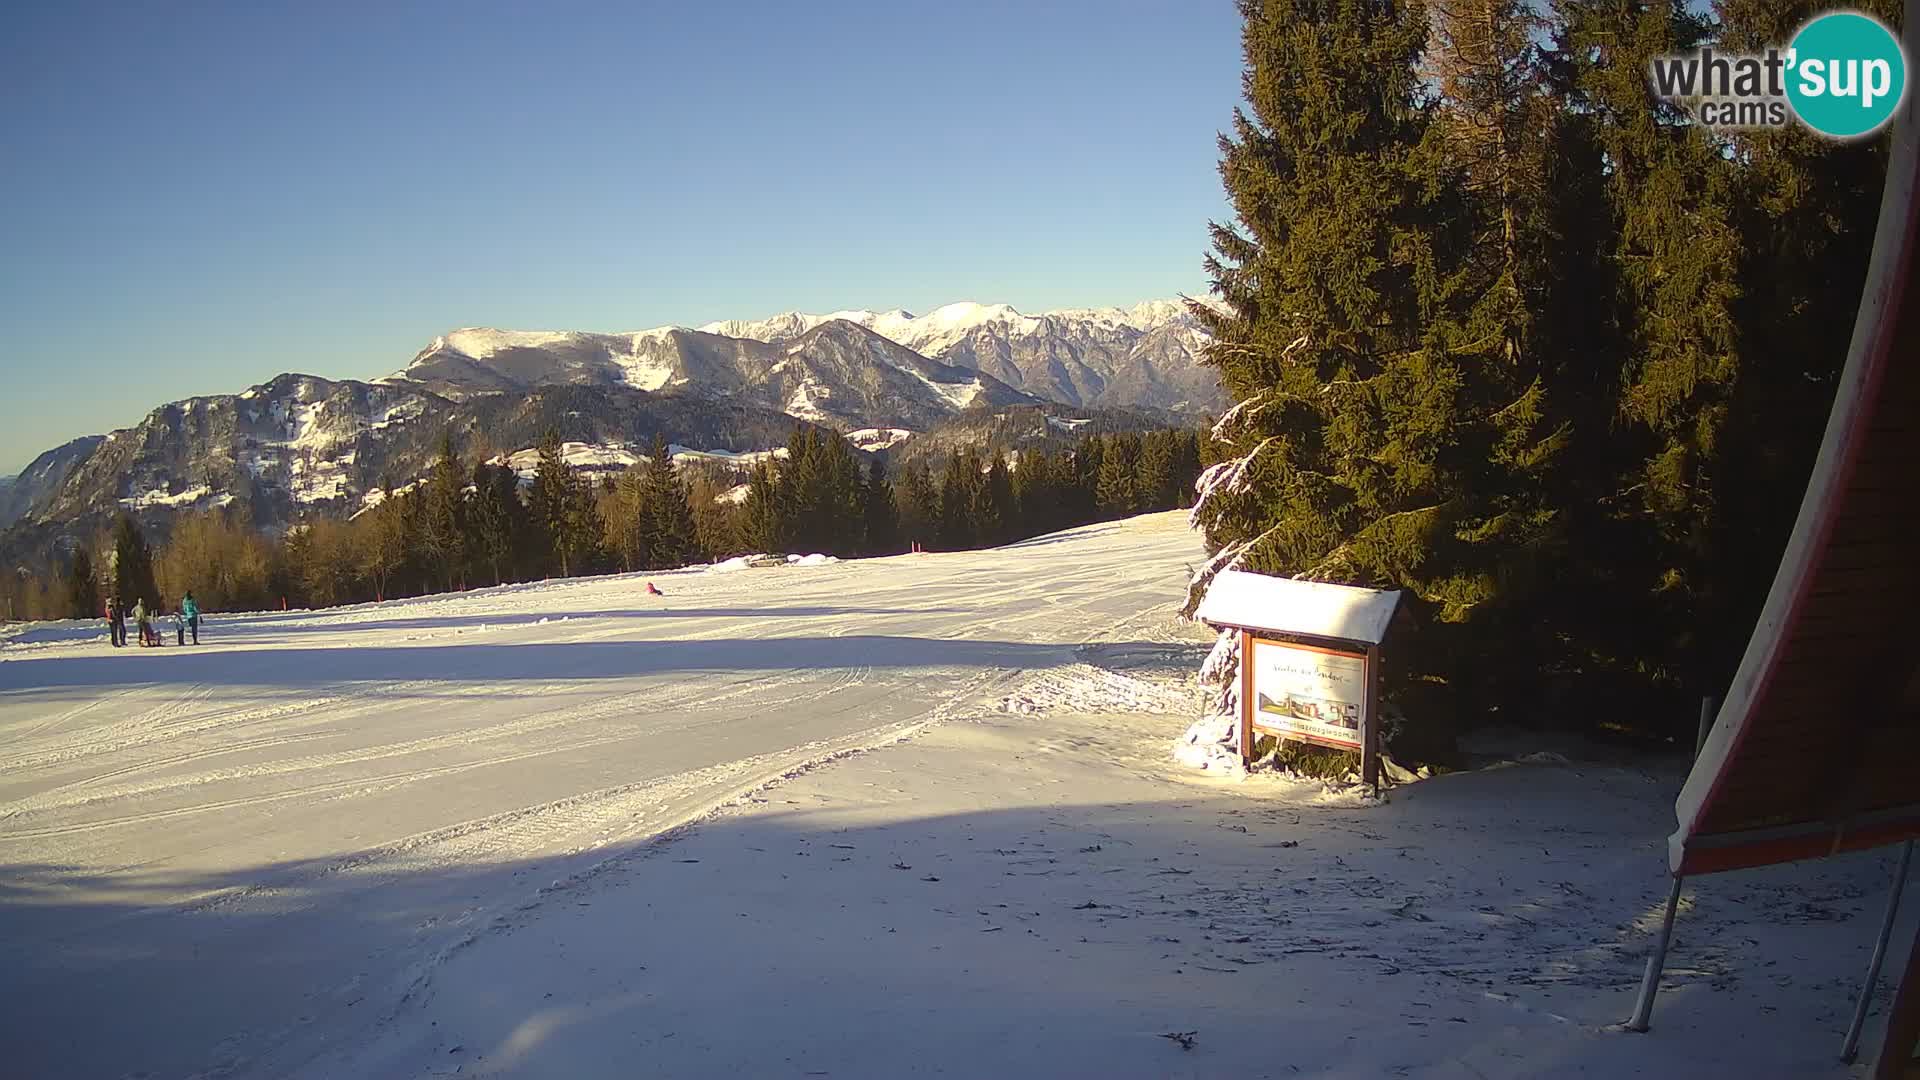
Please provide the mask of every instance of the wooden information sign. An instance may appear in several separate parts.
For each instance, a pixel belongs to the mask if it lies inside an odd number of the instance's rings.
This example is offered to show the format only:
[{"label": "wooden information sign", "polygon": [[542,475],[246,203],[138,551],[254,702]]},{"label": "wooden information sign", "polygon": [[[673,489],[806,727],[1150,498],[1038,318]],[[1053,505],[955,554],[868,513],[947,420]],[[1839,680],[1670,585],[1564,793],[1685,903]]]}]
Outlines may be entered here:
[{"label": "wooden information sign", "polygon": [[1397,609],[1401,593],[1227,571],[1215,577],[1195,616],[1216,627],[1238,630],[1240,637],[1240,743],[1243,760],[1250,760],[1256,733],[1361,753],[1363,783],[1378,784],[1380,644]]}]

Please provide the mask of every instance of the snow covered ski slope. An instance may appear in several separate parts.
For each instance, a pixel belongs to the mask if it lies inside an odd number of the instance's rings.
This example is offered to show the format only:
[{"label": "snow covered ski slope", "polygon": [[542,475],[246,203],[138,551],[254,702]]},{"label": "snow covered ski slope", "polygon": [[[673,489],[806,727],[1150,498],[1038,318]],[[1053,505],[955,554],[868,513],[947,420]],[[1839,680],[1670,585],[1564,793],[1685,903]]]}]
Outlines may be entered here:
[{"label": "snow covered ski slope", "polygon": [[884,742],[927,721],[987,709],[1024,677],[1073,662],[1075,646],[1149,610],[1177,603],[1200,545],[1177,512],[1094,526],[993,551],[709,573],[701,570],[548,583],[329,611],[208,618],[200,647],[111,650],[98,627],[29,629],[0,644],[0,1036],[12,1076],[251,1074],[331,1048],[397,1008],[449,954],[592,869],[597,862],[810,761]]}]

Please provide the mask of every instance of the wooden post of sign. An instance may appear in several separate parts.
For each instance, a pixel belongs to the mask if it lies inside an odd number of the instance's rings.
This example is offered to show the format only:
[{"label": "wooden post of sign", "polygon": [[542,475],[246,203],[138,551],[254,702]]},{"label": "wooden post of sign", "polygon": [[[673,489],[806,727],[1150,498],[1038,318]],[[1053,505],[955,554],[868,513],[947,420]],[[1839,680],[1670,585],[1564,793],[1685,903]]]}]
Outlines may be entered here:
[{"label": "wooden post of sign", "polygon": [[1241,680],[1240,703],[1240,744],[1243,766],[1250,766],[1253,759],[1253,676],[1251,660],[1252,636],[1250,631],[1241,628],[1239,632],[1239,663]]},{"label": "wooden post of sign", "polygon": [[1378,714],[1379,707],[1380,651],[1378,645],[1368,645],[1366,652],[1366,670],[1361,723],[1361,776],[1363,784],[1378,789],[1380,762],[1380,748]]}]

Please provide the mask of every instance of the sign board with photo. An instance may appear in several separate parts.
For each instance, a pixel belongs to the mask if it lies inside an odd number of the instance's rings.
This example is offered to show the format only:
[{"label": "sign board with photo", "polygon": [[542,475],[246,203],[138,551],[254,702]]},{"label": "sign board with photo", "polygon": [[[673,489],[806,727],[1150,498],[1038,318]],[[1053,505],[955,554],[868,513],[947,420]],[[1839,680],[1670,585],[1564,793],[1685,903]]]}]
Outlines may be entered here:
[{"label": "sign board with photo", "polygon": [[1401,593],[1277,577],[1229,570],[1215,576],[1195,615],[1213,626],[1237,630],[1240,637],[1240,742],[1243,759],[1250,759],[1256,732],[1359,753],[1363,783],[1378,783],[1380,644],[1397,613]]},{"label": "sign board with photo", "polygon": [[1367,702],[1367,657],[1365,653],[1280,641],[1249,634],[1243,658],[1251,727],[1257,731],[1340,749],[1363,750],[1362,723]]}]

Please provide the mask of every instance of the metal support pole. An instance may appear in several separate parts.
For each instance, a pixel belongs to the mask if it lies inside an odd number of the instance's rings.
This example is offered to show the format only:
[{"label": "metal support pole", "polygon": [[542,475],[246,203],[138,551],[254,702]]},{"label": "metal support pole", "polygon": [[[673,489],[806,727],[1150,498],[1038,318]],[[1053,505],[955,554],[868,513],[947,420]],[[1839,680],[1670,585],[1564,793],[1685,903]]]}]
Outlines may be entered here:
[{"label": "metal support pole", "polygon": [[1714,722],[1716,715],[1715,706],[1716,702],[1714,696],[1704,696],[1701,701],[1701,710],[1698,725],[1694,758],[1696,759],[1703,748]]},{"label": "metal support pole", "polygon": [[1666,906],[1661,933],[1654,953],[1649,957],[1641,989],[1633,1015],[1626,1026],[1629,1031],[1643,1033],[1648,1030],[1654,1001],[1672,934],[1678,902],[1684,879],[1676,874]]},{"label": "metal support pole", "polygon": [[1878,982],[1887,947],[1892,933],[1914,850],[1914,840],[1908,839],[1903,847],[1893,881],[1886,913],[1870,962],[1868,971],[1843,1047],[1841,1058],[1843,1063],[1852,1064],[1856,1057],[1861,1035]]}]

